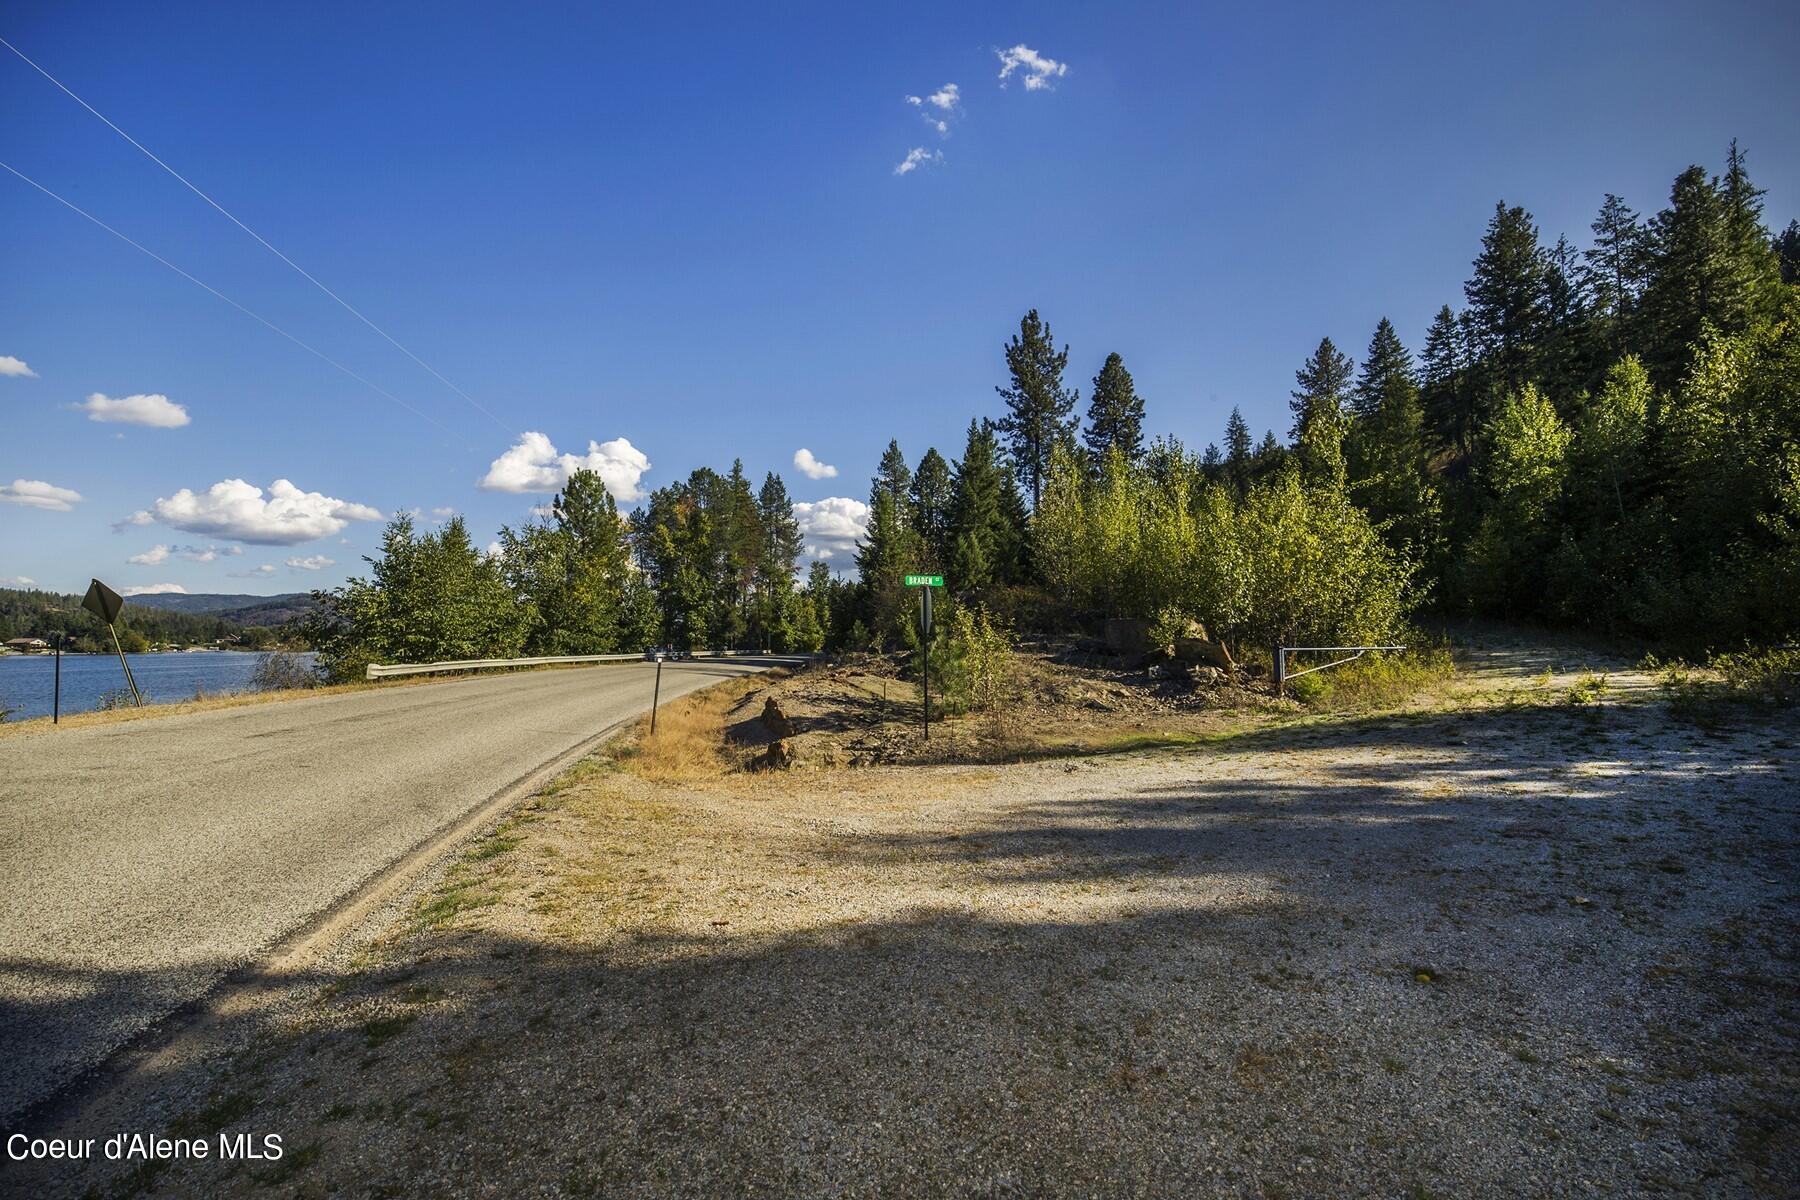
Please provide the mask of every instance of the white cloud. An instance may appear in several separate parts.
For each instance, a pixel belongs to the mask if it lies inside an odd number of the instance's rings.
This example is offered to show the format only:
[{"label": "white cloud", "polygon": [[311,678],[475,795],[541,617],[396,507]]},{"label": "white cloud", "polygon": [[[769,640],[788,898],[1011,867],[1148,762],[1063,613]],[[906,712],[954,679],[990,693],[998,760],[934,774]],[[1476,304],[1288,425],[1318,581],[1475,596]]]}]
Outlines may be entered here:
[{"label": "white cloud", "polygon": [[922,163],[937,163],[943,160],[942,151],[928,151],[922,147],[914,147],[907,155],[905,159],[894,168],[894,175],[904,175],[916,170]]},{"label": "white cloud", "polygon": [[184,488],[168,499],[159,498],[153,506],[155,518],[177,529],[248,543],[271,545],[292,545],[339,533],[352,520],[381,520],[381,513],[372,507],[302,490],[286,479],[276,479],[269,487],[267,500],[261,489],[239,478],[220,481],[202,494]]},{"label": "white cloud", "polygon": [[122,588],[120,594],[125,597],[158,594],[189,594],[184,586],[174,583],[158,583]]},{"label": "white cloud", "polygon": [[126,560],[129,564],[145,566],[158,565],[167,560],[171,554],[170,549],[167,545],[159,544],[148,551],[131,556]]},{"label": "white cloud", "polygon": [[431,512],[435,518],[446,519],[455,515],[456,511],[453,507],[445,506],[434,507]]},{"label": "white cloud", "polygon": [[20,576],[12,576],[8,577],[0,577],[0,586],[24,588],[34,587],[36,581],[30,577]]},{"label": "white cloud", "polygon": [[547,521],[555,516],[555,508],[553,504],[546,503],[528,507],[528,513],[534,518]]},{"label": "white cloud", "polygon": [[522,434],[519,441],[491,463],[488,471],[476,486],[486,490],[516,493],[531,492],[554,492],[563,486],[574,471],[585,468],[595,472],[616,500],[626,502],[642,499],[641,478],[651,467],[650,460],[624,437],[601,443],[590,441],[587,455],[559,454],[547,435],[529,431]]},{"label": "white cloud", "polygon": [[[927,96],[907,95],[904,100],[910,105],[921,110],[920,117],[941,135],[948,135],[948,117],[958,111],[960,100],[959,86],[954,83],[947,83],[939,90]],[[942,115],[936,115],[924,109],[935,108]]]},{"label": "white cloud", "polygon": [[1031,91],[1049,88],[1052,80],[1063,77],[1067,73],[1068,65],[1042,55],[1022,43],[1007,50],[995,50],[1003,66],[998,77],[1003,88],[1008,77],[1021,68],[1025,71],[1022,76],[1026,90]]},{"label": "white cloud", "polygon": [[222,556],[238,556],[244,554],[241,547],[232,547],[228,548],[216,546],[201,547],[197,546],[187,546],[178,548],[182,558],[188,561],[200,563],[210,563]]},{"label": "white cloud", "polygon": [[11,484],[0,485],[0,502],[14,503],[50,511],[71,512],[74,504],[83,501],[81,494],[73,490],[56,486],[40,480],[15,479]]},{"label": "white cloud", "polygon": [[954,111],[960,100],[959,86],[954,83],[947,83],[938,91],[928,96],[907,95],[905,99],[908,104],[917,107],[929,104],[947,112]]},{"label": "white cloud", "polygon": [[499,559],[503,557],[504,553],[504,547],[498,540],[489,542],[485,552],[488,559]]},{"label": "white cloud", "polygon": [[87,413],[91,421],[129,424],[159,428],[178,428],[190,424],[190,419],[184,406],[171,402],[166,396],[159,394],[136,394],[116,399],[97,392],[90,395],[86,401],[73,407]]},{"label": "white cloud", "polygon": [[838,471],[836,467],[818,460],[810,450],[804,447],[794,452],[793,465],[809,479],[818,480],[837,477]]},{"label": "white cloud", "polygon": [[228,573],[234,578],[259,578],[274,574],[277,569],[273,564],[263,564],[245,571]]},{"label": "white cloud", "polygon": [[153,523],[155,517],[147,510],[139,510],[111,525],[113,533],[120,533],[129,527],[142,527]]},{"label": "white cloud", "polygon": [[815,502],[799,502],[794,505],[794,513],[805,541],[816,557],[826,559],[853,552],[858,541],[865,537],[869,510],[867,504],[850,497],[831,497]]},{"label": "white cloud", "polygon": [[0,355],[0,377],[10,377],[37,378],[36,373],[22,360],[16,357],[8,355]]},{"label": "white cloud", "polygon": [[314,555],[305,557],[293,557],[285,560],[285,565],[296,570],[316,571],[335,564],[335,560],[323,555]]}]

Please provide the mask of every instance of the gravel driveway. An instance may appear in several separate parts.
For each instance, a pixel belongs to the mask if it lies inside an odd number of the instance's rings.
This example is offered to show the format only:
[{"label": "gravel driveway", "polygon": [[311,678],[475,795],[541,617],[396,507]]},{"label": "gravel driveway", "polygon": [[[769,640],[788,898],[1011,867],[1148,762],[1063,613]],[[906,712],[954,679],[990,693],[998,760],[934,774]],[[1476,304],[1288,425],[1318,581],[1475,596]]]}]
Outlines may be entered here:
[{"label": "gravel driveway", "polygon": [[192,1127],[282,1132],[290,1152],[278,1167],[180,1163],[153,1179],[158,1191],[295,1194],[1481,1196],[1638,1194],[1791,1195],[1799,1188],[1795,848],[1800,839],[1800,726],[1791,715],[1695,725],[1640,705],[1517,708],[1241,736],[1192,751],[994,768],[894,769],[655,786],[601,762],[475,847],[380,950],[218,1077],[165,1080],[162,1101]]}]

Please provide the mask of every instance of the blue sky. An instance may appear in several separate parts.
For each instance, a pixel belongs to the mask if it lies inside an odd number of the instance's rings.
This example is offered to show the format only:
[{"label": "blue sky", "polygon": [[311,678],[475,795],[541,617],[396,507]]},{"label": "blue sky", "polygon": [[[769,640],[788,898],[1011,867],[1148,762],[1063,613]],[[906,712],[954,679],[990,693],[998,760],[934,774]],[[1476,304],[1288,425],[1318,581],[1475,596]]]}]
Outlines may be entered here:
[{"label": "blue sky", "polygon": [[[1002,345],[1028,306],[1047,315],[1083,390],[1108,351],[1121,351],[1147,400],[1151,427],[1203,447],[1237,403],[1255,428],[1284,430],[1291,373],[1323,333],[1356,355],[1384,313],[1415,350],[1436,307],[1455,302],[1496,199],[1529,207],[1547,236],[1582,237],[1606,190],[1652,212],[1689,162],[1717,168],[1730,137],[1741,138],[1775,226],[1800,215],[1800,75],[1783,56],[1800,32],[1793,5],[1095,5],[720,6],[638,11],[483,5],[131,5],[13,1],[0,34],[470,395],[473,405],[365,327],[12,54],[0,49],[0,158],[401,400],[409,412],[0,171],[0,546],[0,577],[78,591],[92,574],[120,586],[270,593],[332,584],[361,569],[386,514],[462,511],[481,542],[547,497],[561,465],[525,433],[606,465],[620,491],[664,485],[700,465],[781,471],[828,549],[853,509],[888,438],[955,456],[970,416],[997,412]],[[807,479],[792,461],[803,446],[838,475]]]}]

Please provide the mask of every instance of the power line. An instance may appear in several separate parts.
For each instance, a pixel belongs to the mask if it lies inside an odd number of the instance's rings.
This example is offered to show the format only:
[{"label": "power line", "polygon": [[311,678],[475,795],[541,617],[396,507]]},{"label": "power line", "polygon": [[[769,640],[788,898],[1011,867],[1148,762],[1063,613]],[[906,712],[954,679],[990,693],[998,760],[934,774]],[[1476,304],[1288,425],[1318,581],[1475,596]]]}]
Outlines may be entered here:
[{"label": "power line", "polygon": [[282,252],[201,189],[122,129],[12,44],[0,36],[0,43],[133,146],[322,292],[503,429],[510,431],[510,427],[466,392]]},{"label": "power line", "polygon": [[0,167],[127,244],[325,362],[412,413],[436,426],[473,449],[473,445],[437,420],[318,350],[309,344],[174,264],[5,162],[0,160]]}]

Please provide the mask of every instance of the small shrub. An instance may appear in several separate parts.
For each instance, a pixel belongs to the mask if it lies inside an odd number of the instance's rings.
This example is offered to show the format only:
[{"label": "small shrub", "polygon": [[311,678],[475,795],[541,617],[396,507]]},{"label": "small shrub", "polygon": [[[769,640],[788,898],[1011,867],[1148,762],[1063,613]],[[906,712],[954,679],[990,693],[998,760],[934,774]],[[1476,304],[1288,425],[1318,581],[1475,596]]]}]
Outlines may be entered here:
[{"label": "small shrub", "polygon": [[323,682],[323,677],[317,668],[308,663],[298,654],[288,651],[276,651],[261,655],[251,677],[250,686],[253,691],[264,692],[315,688]]},{"label": "small shrub", "polygon": [[1425,688],[1450,678],[1455,672],[1452,656],[1446,646],[1427,644],[1406,652],[1371,654],[1330,670],[1289,680],[1288,691],[1304,704],[1345,710],[1379,708],[1403,703]]},{"label": "small shrub", "polygon": [[1800,648],[1760,649],[1715,656],[1711,665],[1720,672],[1727,690],[1739,697],[1777,703],[1791,703],[1800,698]]},{"label": "small shrub", "polygon": [[110,711],[135,707],[137,702],[129,688],[122,687],[105,690],[99,694],[95,707],[99,711]]},{"label": "small shrub", "polygon": [[953,617],[954,639],[961,644],[963,666],[967,681],[969,709],[988,715],[997,732],[1003,731],[1008,713],[1008,702],[1014,690],[1017,671],[1011,631],[1004,623],[996,621],[985,608],[960,608]]}]

